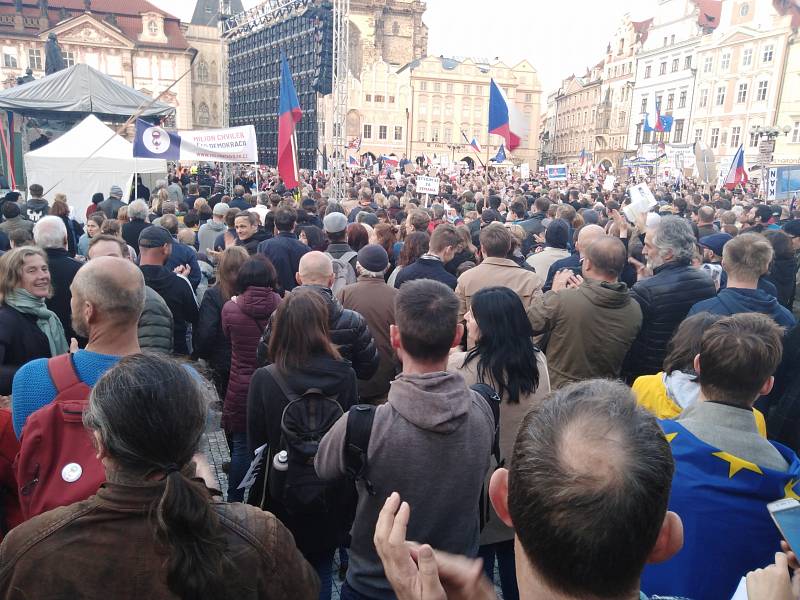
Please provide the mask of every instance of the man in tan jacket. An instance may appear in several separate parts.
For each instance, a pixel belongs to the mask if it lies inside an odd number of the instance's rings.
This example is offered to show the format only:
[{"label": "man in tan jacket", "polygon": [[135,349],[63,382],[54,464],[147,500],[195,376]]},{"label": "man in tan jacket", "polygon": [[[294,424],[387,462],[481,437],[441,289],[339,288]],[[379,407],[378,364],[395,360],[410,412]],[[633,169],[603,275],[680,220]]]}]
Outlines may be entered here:
[{"label": "man in tan jacket", "polygon": [[492,223],[480,232],[481,252],[485,259],[477,266],[465,272],[459,277],[455,292],[459,300],[458,322],[462,321],[471,304],[470,300],[473,295],[483,288],[497,286],[507,287],[517,293],[526,309],[530,305],[536,295],[540,295],[544,278],[538,274],[522,268],[515,262],[508,258],[512,244],[512,234],[500,223]]},{"label": "man in tan jacket", "polygon": [[583,277],[564,270],[554,278],[552,290],[534,301],[526,311],[535,334],[541,335],[545,342],[552,389],[557,389],[569,383],[592,378],[618,378],[624,358],[641,328],[642,314],[639,304],[632,299],[626,285],[618,280],[627,258],[626,248],[618,238],[603,235],[583,250]]}]

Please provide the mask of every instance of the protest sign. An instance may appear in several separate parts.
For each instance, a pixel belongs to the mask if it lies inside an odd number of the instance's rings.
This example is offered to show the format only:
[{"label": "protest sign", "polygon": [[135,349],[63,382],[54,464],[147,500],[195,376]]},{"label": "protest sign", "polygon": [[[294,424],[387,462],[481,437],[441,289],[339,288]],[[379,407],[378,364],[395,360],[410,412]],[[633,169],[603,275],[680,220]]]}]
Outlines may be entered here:
[{"label": "protest sign", "polygon": [[438,178],[423,176],[418,176],[416,179],[417,187],[416,189],[417,193],[424,194],[438,195],[440,182]]},{"label": "protest sign", "polygon": [[252,125],[223,129],[171,131],[139,119],[137,120],[133,156],[139,158],[160,158],[177,161],[201,161],[254,163],[258,161],[257,145],[255,129]]},{"label": "protest sign", "polygon": [[546,172],[547,176],[550,181],[568,181],[568,172],[567,165],[563,164],[557,165],[546,165]]}]

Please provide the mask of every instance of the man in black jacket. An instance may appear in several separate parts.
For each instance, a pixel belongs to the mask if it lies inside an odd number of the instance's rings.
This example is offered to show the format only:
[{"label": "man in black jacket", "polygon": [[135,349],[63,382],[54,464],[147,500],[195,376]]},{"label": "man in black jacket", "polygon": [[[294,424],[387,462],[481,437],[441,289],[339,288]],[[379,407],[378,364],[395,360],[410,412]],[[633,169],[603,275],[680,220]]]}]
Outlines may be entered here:
[{"label": "man in black jacket", "polygon": [[272,237],[271,233],[260,228],[258,217],[254,212],[248,211],[243,211],[238,214],[235,219],[235,228],[237,236],[236,245],[244,247],[250,255],[256,254],[260,243]]},{"label": "man in black jacket", "polygon": [[[316,288],[328,304],[331,342],[337,347],[343,358],[350,361],[358,379],[365,380],[371,378],[377,370],[379,365],[378,350],[365,318],[358,312],[343,308],[340,302],[334,297],[331,288],[334,278],[332,260],[322,252],[312,251],[301,257],[297,279],[299,286]],[[259,343],[257,355],[259,365],[264,365],[267,361],[267,350],[271,333],[271,319]]]},{"label": "man in black jacket", "polygon": [[433,231],[430,240],[428,253],[424,254],[413,263],[403,268],[398,275],[395,281],[395,287],[399,289],[404,282],[420,279],[431,279],[443,283],[455,291],[457,283],[457,278],[446,270],[444,265],[454,257],[462,242],[460,237],[455,227],[449,224],[442,224]]},{"label": "man in black jacket", "polygon": [[[691,266],[696,240],[689,222],[679,217],[663,217],[656,227],[648,230],[645,237],[644,254],[647,260],[647,266],[642,265],[639,271],[639,280],[632,288],[631,295],[641,306],[643,317],[642,327],[626,358],[622,372],[630,383],[639,375],[654,374],[661,371],[668,342],[693,305],[715,295],[716,288],[708,272]],[[651,270],[653,276],[647,276]]]},{"label": "man in black jacket", "polygon": [[172,250],[174,240],[167,230],[159,226],[151,226],[142,231],[139,238],[140,256],[140,265],[146,285],[156,291],[164,300],[172,313],[174,324],[174,354],[189,354],[187,334],[189,324],[196,325],[198,318],[198,305],[191,284],[185,274],[188,270],[185,266],[178,266],[173,273],[164,266]]},{"label": "man in black jacket", "polygon": [[47,301],[47,305],[58,317],[62,324],[67,342],[77,336],[72,327],[70,302],[72,297],[70,287],[76,274],[81,267],[81,263],[71,258],[68,253],[67,246],[67,231],[63,221],[60,217],[52,216],[44,216],[36,224],[33,229],[35,243],[46,252],[53,290],[53,294]]},{"label": "man in black jacket", "polygon": [[274,219],[277,235],[258,244],[257,251],[268,258],[276,269],[279,283],[283,291],[290,291],[297,285],[295,277],[299,267],[299,261],[303,255],[310,251],[309,246],[300,242],[294,231],[298,213],[291,206],[281,206],[274,210]]}]

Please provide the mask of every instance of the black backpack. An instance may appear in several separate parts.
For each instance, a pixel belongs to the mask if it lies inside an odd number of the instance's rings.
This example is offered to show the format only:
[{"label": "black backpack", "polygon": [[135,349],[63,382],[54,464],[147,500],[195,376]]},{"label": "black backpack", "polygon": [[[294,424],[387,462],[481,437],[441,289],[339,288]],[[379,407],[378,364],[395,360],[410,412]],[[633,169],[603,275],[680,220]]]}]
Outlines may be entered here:
[{"label": "black backpack", "polygon": [[[323,481],[316,474],[314,460],[323,437],[344,413],[337,396],[327,396],[319,388],[311,388],[300,394],[293,391],[275,365],[271,365],[266,368],[289,402],[284,409],[281,418],[281,436],[280,447],[270,452],[267,475],[270,496],[281,503],[289,514],[296,515],[328,513],[344,502],[342,481]],[[287,470],[275,469],[272,458],[282,450],[288,453]]]},{"label": "black backpack", "polygon": [[[348,477],[354,481],[362,480],[369,494],[375,495],[374,487],[368,477],[368,470],[367,453],[376,406],[370,405],[357,405],[350,408],[348,418],[345,441],[345,466]],[[492,448],[492,455],[495,462],[494,469],[500,468],[505,464],[501,456],[499,439],[500,423],[500,397],[492,387],[483,383],[476,383],[469,387],[480,395],[491,409],[494,422],[494,432]],[[489,518],[490,513],[489,508],[488,489],[484,486],[479,503],[480,521],[481,531]]]}]

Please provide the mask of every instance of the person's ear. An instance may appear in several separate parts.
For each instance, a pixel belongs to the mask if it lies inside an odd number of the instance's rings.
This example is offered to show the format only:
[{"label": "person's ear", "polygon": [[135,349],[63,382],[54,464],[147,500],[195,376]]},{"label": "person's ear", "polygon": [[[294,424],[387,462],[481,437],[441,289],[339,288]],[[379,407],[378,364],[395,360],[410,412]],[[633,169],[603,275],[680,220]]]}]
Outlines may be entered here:
[{"label": "person's ear", "polygon": [[675,513],[671,511],[667,511],[663,521],[655,544],[649,554],[647,560],[647,564],[655,564],[667,561],[677,554],[683,546],[684,539],[683,532],[683,525],[679,516]]},{"label": "person's ear", "polygon": [[463,340],[464,327],[462,323],[458,323],[456,327],[455,337],[451,343],[451,349],[461,344],[462,338]]},{"label": "person's ear", "polygon": [[95,448],[96,452],[96,456],[98,460],[102,462],[108,455],[107,451],[102,442],[101,437],[99,431],[95,430],[92,432],[93,440],[93,444]]},{"label": "person's ear", "polygon": [[501,468],[494,471],[490,480],[489,491],[489,497],[496,513],[502,521],[509,527],[513,527],[513,525],[508,508],[508,481],[509,473],[508,469]]},{"label": "person's ear", "polygon": [[698,353],[694,358],[693,362],[693,366],[695,373],[699,375],[701,371],[701,369],[700,354]]},{"label": "person's ear", "polygon": [[295,275],[295,279],[298,284],[298,285],[302,286],[303,285],[301,276],[299,272],[298,271]]},{"label": "person's ear", "polygon": [[332,272],[331,274],[328,278],[327,288],[332,288],[333,284],[335,280],[335,276]]},{"label": "person's ear", "polygon": [[774,376],[770,376],[764,383],[759,391],[759,395],[762,396],[768,395],[772,391],[774,384]]},{"label": "person's ear", "polygon": [[390,337],[391,347],[396,350],[402,349],[401,338],[399,328],[395,325],[390,325]]}]

